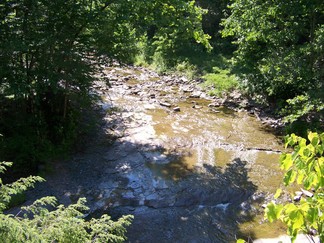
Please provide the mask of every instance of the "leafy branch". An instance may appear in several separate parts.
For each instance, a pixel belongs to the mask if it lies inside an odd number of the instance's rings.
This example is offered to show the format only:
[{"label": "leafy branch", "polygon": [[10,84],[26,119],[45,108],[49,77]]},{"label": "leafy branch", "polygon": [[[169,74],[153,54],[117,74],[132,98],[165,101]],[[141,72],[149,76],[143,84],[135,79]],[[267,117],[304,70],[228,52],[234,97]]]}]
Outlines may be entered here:
[{"label": "leafy branch", "polygon": [[[284,182],[285,186],[291,185],[295,183],[304,187],[301,190],[304,197],[295,197],[291,203],[279,204],[273,202],[268,205],[265,212],[265,217],[271,222],[276,220],[280,220],[286,224],[288,228],[287,232],[291,237],[293,242],[296,238],[298,233],[301,232],[311,236],[318,235],[322,243],[324,240],[324,233],[323,229],[324,225],[324,193],[323,189],[324,179],[324,133],[321,134],[309,132],[307,140],[294,134],[286,137],[286,148],[289,146],[295,147],[293,153],[285,153],[281,155],[280,160],[281,169],[285,170]],[[282,190],[278,188],[275,198],[279,197]],[[306,191],[310,190],[314,192]]]}]

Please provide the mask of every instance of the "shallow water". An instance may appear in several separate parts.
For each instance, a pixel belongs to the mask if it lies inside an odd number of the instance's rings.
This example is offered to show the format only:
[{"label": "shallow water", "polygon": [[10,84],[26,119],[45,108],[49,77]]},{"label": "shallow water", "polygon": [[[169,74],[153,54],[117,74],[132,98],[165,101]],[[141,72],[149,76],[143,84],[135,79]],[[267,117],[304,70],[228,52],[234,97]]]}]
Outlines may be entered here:
[{"label": "shallow water", "polygon": [[[279,153],[271,150],[277,151],[283,148],[276,136],[266,131],[255,117],[252,117],[245,112],[234,112],[225,108],[219,108],[217,113],[210,111],[206,105],[207,101],[196,101],[202,108],[198,110],[192,108],[192,102],[189,100],[178,105],[182,111],[179,113],[169,113],[162,109],[151,110],[147,113],[153,117],[154,127],[156,134],[170,146],[178,147],[183,150],[182,144],[186,149],[185,154],[180,161],[173,161],[165,165],[154,165],[149,168],[157,175],[167,179],[181,180],[184,177],[193,172],[195,168],[199,171],[205,164],[216,167],[220,167],[223,171],[233,161],[237,158],[247,163],[245,167],[248,171],[248,178],[253,184],[257,186],[257,190],[266,193],[274,193],[281,183],[283,174],[278,167]],[[239,228],[243,236],[253,236],[253,238],[273,237],[285,232],[285,228],[280,223],[270,225],[263,222],[263,215],[258,215],[250,221],[240,224]],[[259,208],[260,205],[253,205]],[[269,151],[260,151],[261,149]]]},{"label": "shallow water", "polygon": [[[146,160],[145,165],[148,170],[145,175],[154,178],[153,184],[163,185],[153,190],[152,198],[158,202],[151,207],[151,202],[131,209],[131,213],[135,214],[135,219],[129,231],[129,242],[234,242],[236,237],[248,237],[252,239],[278,236],[286,231],[281,224],[268,224],[264,222],[262,205],[265,198],[274,193],[281,183],[283,173],[279,170],[278,161],[282,145],[279,138],[272,133],[255,117],[244,111],[237,112],[225,107],[209,108],[210,100],[202,99],[183,98],[178,88],[170,86],[165,89],[159,87],[159,99],[170,101],[172,108],[161,107],[158,100],[140,97],[115,94],[114,105],[126,108],[126,110],[134,112],[146,119],[151,135],[160,144],[158,149],[149,149],[149,160]],[[149,90],[144,81],[137,81],[133,79],[125,83],[130,87],[134,86],[145,90]],[[127,205],[108,211],[117,216],[128,212]],[[180,107],[180,112],[173,111],[173,107]],[[136,232],[139,227],[143,230]]]},{"label": "shallow water", "polygon": [[[218,107],[211,109],[208,106],[213,100],[187,98],[191,93],[180,91],[192,85],[185,82],[172,83],[174,77],[160,76],[150,71],[141,69],[109,68],[107,74],[112,83],[112,89],[103,88],[99,82],[97,92],[102,98],[100,110],[103,117],[98,135],[85,144],[85,149],[65,161],[52,161],[52,172],[46,176],[46,182],[40,184],[27,195],[27,204],[42,196],[52,195],[57,197],[60,203],[67,205],[76,201],[81,197],[85,197],[90,208],[89,217],[96,217],[106,213],[110,214],[114,219],[126,214],[134,214],[134,221],[127,231],[128,242],[235,242],[238,236],[253,239],[275,237],[286,232],[281,224],[268,224],[264,222],[262,204],[269,200],[281,183],[283,173],[279,170],[278,159],[282,146],[279,138],[273,134],[255,117],[244,111],[237,112],[225,107]],[[160,106],[161,102],[171,104],[171,108]],[[181,112],[174,112],[173,107],[179,107]]]}]

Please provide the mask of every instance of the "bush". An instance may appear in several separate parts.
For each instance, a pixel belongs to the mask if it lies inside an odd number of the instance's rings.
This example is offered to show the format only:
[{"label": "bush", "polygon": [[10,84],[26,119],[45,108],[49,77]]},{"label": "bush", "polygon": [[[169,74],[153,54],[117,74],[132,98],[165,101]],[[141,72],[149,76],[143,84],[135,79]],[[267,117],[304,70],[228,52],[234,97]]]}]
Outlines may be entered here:
[{"label": "bush", "polygon": [[[83,242],[122,242],[126,239],[125,235],[126,231],[125,227],[131,224],[132,215],[124,216],[116,221],[112,221],[108,215],[104,215],[97,219],[85,220],[85,213],[89,209],[85,206],[86,200],[83,198],[79,199],[77,203],[66,207],[62,205],[56,206],[56,199],[53,197],[45,197],[35,201],[32,205],[23,207],[17,215],[5,215],[3,210],[7,209],[14,195],[20,194],[35,184],[33,183],[44,181],[41,177],[35,176],[31,176],[27,178],[22,178],[17,181],[10,184],[3,184],[0,177],[0,236],[1,242],[7,243],[15,242],[19,242],[23,243],[28,242],[62,242],[70,243],[74,242],[78,243]],[[0,162],[0,173],[4,172],[7,166],[11,166],[12,163]],[[49,208],[55,208],[50,211]]]}]

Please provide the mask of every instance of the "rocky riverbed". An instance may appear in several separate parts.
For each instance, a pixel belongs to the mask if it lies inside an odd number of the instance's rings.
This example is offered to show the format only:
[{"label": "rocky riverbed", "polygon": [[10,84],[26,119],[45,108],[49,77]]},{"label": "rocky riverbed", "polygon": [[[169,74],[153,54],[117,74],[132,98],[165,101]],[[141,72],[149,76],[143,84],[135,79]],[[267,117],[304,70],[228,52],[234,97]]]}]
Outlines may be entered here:
[{"label": "rocky riverbed", "polygon": [[85,150],[74,155],[68,161],[56,161],[51,165],[53,172],[46,176],[46,182],[39,185],[28,194],[29,202],[38,197],[48,195],[56,196],[60,203],[67,204],[74,202],[80,197],[86,197],[91,210],[89,216],[97,216],[103,213],[108,213],[116,218],[124,214],[133,214],[135,218],[127,234],[130,242],[234,242],[237,236],[248,235],[254,238],[278,235],[284,231],[280,225],[269,227],[262,223],[262,204],[271,198],[271,195],[280,184],[282,175],[278,168],[278,157],[282,147],[278,138],[269,132],[269,127],[279,127],[281,122],[266,116],[266,111],[259,108],[238,93],[233,93],[225,98],[209,97],[199,85],[200,80],[190,81],[183,77],[161,75],[143,68],[114,66],[106,69],[105,75],[110,81],[110,87],[99,81],[94,84],[92,91],[101,97],[97,111],[103,115],[98,134],[86,143]]}]

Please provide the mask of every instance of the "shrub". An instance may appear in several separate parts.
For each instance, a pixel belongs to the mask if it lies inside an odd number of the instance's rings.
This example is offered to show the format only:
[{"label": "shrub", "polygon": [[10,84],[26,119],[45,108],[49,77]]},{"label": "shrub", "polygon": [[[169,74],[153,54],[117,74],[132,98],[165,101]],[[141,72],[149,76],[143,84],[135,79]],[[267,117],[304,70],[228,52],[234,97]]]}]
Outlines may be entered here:
[{"label": "shrub", "polygon": [[[35,201],[32,205],[23,207],[17,215],[4,214],[4,210],[7,209],[14,195],[20,194],[35,184],[33,183],[44,181],[41,177],[35,176],[31,176],[27,178],[22,178],[10,184],[4,185],[0,177],[0,236],[1,242],[7,243],[16,242],[55,242],[70,243],[74,242],[78,243],[83,242],[122,242],[126,239],[125,235],[126,231],[125,227],[131,224],[132,215],[124,216],[116,221],[112,221],[109,215],[104,215],[97,219],[94,218],[88,221],[85,220],[85,213],[88,209],[85,205],[86,201],[85,198],[80,198],[77,203],[66,207],[62,205],[56,206],[56,201],[55,197],[44,197]],[[0,173],[4,172],[7,166],[11,166],[11,163],[4,162],[0,162]],[[49,208],[54,208],[54,210],[49,210]]]}]

